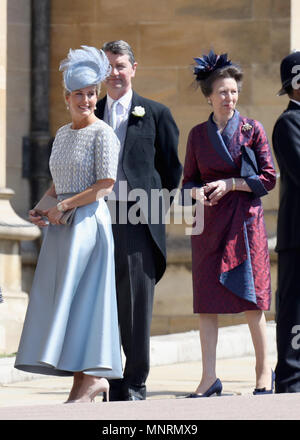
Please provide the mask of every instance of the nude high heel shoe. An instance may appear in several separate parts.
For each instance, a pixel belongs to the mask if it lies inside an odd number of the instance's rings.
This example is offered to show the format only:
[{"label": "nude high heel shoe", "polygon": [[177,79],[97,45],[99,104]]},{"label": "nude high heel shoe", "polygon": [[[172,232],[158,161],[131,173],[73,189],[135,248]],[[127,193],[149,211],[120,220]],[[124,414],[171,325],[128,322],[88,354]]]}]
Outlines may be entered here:
[{"label": "nude high heel shoe", "polygon": [[69,401],[69,403],[81,403],[94,402],[95,397],[100,393],[105,393],[108,401],[109,401],[109,381],[105,378],[97,378],[93,376],[86,376],[82,384],[79,394],[80,397],[72,401]]}]

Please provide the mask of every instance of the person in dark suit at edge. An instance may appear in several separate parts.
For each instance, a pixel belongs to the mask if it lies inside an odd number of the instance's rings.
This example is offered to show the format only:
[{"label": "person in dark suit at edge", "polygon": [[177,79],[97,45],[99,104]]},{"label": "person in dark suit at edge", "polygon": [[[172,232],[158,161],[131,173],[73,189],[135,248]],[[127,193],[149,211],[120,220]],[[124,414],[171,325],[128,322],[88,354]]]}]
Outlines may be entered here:
[{"label": "person in dark suit at edge", "polygon": [[[126,359],[123,379],[110,381],[110,400],[146,400],[146,381],[150,367],[150,332],[155,284],[160,280],[166,270],[166,242],[164,217],[165,208],[160,211],[158,221],[151,221],[151,214],[154,208],[151,204],[151,191],[165,189],[171,192],[178,187],[182,171],[182,167],[178,158],[178,141],[179,131],[170,111],[165,105],[142,97],[132,90],[132,80],[136,73],[137,66],[132,49],[127,42],[121,40],[105,43],[103,47],[112,67],[112,71],[106,82],[107,95],[97,103],[96,116],[111,124],[121,143],[117,180],[114,188],[115,200],[108,200],[114,220],[112,220],[115,245],[116,281],[121,342]],[[139,223],[124,220],[124,215],[130,217],[130,210],[138,200],[131,200],[130,194],[140,191],[148,197],[145,203],[139,203],[140,210],[135,213],[141,218]]]},{"label": "person in dark suit at edge", "polygon": [[300,51],[295,51],[284,58],[281,63],[280,70],[282,85],[278,95],[287,94],[290,100],[287,108],[280,116],[276,122],[273,131],[273,147],[280,171],[280,199],[278,216],[277,239],[276,251],[278,252],[278,283],[276,303],[276,333],[278,358],[276,368],[275,393],[283,393],[300,392],[300,283],[299,279],[300,257],[300,229],[299,225],[300,211]]}]

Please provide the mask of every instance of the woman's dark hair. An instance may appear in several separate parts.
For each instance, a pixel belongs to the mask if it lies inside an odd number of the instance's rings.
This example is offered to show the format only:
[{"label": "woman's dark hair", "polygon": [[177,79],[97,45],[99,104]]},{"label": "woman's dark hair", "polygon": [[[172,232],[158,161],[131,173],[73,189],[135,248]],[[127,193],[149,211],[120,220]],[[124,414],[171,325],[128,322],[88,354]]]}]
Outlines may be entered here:
[{"label": "woman's dark hair", "polygon": [[197,80],[197,84],[199,84],[202,92],[205,97],[209,97],[213,90],[213,85],[216,80],[221,79],[228,78],[232,78],[236,80],[238,87],[239,92],[242,85],[243,73],[240,67],[236,65],[231,65],[223,68],[218,69],[212,72],[206,79],[202,80]]}]

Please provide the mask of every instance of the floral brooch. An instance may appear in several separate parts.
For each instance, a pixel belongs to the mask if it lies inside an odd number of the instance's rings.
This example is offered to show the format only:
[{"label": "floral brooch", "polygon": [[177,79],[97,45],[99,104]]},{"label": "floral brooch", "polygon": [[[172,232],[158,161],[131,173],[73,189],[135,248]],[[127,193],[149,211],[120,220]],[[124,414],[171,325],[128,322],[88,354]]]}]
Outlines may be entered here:
[{"label": "floral brooch", "polygon": [[141,106],[135,106],[133,111],[132,112],[133,115],[137,117],[143,117],[145,114],[145,108]]},{"label": "floral brooch", "polygon": [[244,131],[248,131],[252,129],[252,125],[248,124],[250,123],[247,123],[243,124],[241,128],[243,132]]}]

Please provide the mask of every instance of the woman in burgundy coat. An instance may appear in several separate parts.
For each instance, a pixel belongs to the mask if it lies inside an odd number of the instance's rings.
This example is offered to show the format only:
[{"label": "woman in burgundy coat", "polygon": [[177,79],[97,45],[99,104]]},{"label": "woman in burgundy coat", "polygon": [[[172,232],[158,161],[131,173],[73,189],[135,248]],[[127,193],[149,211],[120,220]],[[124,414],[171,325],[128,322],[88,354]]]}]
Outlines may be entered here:
[{"label": "woman in burgundy coat", "polygon": [[275,185],[276,175],[269,145],[264,129],[258,121],[241,116],[235,108],[237,103],[242,80],[242,72],[238,66],[232,64],[225,54],[218,56],[212,52],[200,58],[195,58],[196,64],[194,70],[196,80],[213,111],[207,121],[194,127],[189,134],[184,169],[183,192],[187,204],[187,193],[193,204],[197,201],[198,209],[201,203],[204,216],[204,227],[202,233],[192,235],[192,261],[194,304],[194,313],[198,313],[200,318],[200,335],[203,369],[201,381],[195,392],[187,397],[206,397],[222,391],[222,383],[216,376],[216,350],[218,331],[218,314],[244,312],[250,329],[256,356],[256,387],[253,394],[269,393],[273,391],[274,376],[267,359],[265,310],[269,310],[271,297],[270,266],[266,231],[260,197],[268,193]]}]

